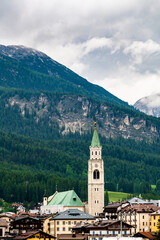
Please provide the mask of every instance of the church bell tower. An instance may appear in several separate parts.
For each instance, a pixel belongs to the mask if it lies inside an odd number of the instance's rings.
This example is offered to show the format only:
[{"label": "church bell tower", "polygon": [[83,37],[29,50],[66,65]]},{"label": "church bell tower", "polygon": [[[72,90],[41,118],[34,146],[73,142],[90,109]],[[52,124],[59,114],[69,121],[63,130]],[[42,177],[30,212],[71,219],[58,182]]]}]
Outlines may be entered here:
[{"label": "church bell tower", "polygon": [[104,204],[104,166],[102,158],[102,148],[100,144],[99,138],[96,125],[96,121],[95,123],[94,130],[91,144],[90,149],[90,158],[88,161],[88,213],[94,216],[97,216],[100,215],[98,214],[103,212]]}]

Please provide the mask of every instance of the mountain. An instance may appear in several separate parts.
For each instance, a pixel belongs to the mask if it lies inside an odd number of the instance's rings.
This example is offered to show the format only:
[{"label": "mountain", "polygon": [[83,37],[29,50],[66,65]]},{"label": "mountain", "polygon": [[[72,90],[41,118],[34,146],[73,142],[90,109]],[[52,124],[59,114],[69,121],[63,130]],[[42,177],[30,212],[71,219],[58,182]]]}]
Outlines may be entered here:
[{"label": "mountain", "polygon": [[125,138],[130,138],[138,140],[146,139],[151,141],[159,138],[160,127],[159,120],[147,116],[134,110],[99,101],[89,97],[85,97],[74,95],[57,94],[49,92],[32,92],[16,89],[10,89],[0,88],[0,129],[6,132],[13,132],[39,139],[53,139],[72,134],[86,134],[91,133],[95,116],[99,127],[99,132],[102,136],[115,138],[121,136]]},{"label": "mountain", "polygon": [[142,98],[137,101],[134,105],[134,107],[142,112],[143,112],[148,115],[151,115],[156,117],[160,117],[160,94],[158,93],[156,94],[145,97]]},{"label": "mountain", "polygon": [[99,133],[106,137],[117,137],[121,136],[125,138],[132,138],[137,140],[141,140],[145,139],[150,141],[159,138],[160,128],[159,120],[148,117],[136,111],[127,104],[105,90],[101,87],[90,83],[85,79],[79,76],[64,66],[56,62],[42,52],[21,46],[7,46],[0,45],[0,112],[1,116],[0,121],[0,129],[6,132],[13,132],[27,136],[33,137],[39,139],[48,139],[57,138],[72,134],[86,134],[90,133],[93,125],[94,119],[96,116],[99,127]]},{"label": "mountain", "polygon": [[[160,119],[146,115],[134,109],[99,86],[90,83],[85,79],[79,76],[64,66],[56,62],[44,54],[36,50],[20,46],[5,46],[0,45],[0,164],[0,197],[10,202],[15,201],[40,202],[46,188],[49,196],[55,191],[57,185],[59,191],[67,190],[73,188],[83,200],[87,200],[87,163],[89,156],[89,148],[92,136],[94,119],[97,118],[97,126],[100,139],[103,149],[103,154],[105,174],[105,183],[115,187],[109,190],[116,190],[119,183],[121,182],[121,190],[131,193],[143,193],[149,191],[146,185],[155,184],[160,177]],[[145,185],[145,190],[141,189],[141,185]]]},{"label": "mountain", "polygon": [[7,87],[15,88],[19,88],[27,90],[41,91],[49,91],[61,93],[79,94],[85,96],[91,96],[94,98],[103,100],[112,103],[125,106],[130,107],[127,103],[119,99],[101,87],[93,84],[89,82],[61,64],[55,61],[43,53],[34,49],[23,47],[25,46],[8,46],[0,45],[0,86]]}]

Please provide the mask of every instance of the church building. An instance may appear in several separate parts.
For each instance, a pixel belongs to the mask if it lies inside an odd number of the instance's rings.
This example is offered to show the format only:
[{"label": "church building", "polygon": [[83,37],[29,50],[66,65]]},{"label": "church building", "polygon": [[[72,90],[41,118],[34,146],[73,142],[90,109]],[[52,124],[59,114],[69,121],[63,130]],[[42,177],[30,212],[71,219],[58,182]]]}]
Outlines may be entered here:
[{"label": "church building", "polygon": [[99,138],[96,125],[96,121],[95,123],[94,130],[91,144],[90,149],[90,158],[88,161],[88,205],[84,205],[80,199],[74,191],[74,190],[67,191],[63,192],[58,192],[56,191],[52,196],[48,197],[44,194],[43,202],[43,206],[41,206],[41,214],[48,214],[58,212],[62,212],[68,209],[75,208],[88,213],[89,214],[93,216],[97,216],[101,213],[103,212],[104,204],[104,169],[102,157],[102,148],[100,144]]},{"label": "church building", "polygon": [[95,123],[94,130],[91,144],[90,149],[90,158],[88,161],[88,212],[90,215],[97,216],[101,213],[103,212],[104,204],[104,166],[102,158],[102,148],[100,144],[99,138],[96,125],[96,121]]}]

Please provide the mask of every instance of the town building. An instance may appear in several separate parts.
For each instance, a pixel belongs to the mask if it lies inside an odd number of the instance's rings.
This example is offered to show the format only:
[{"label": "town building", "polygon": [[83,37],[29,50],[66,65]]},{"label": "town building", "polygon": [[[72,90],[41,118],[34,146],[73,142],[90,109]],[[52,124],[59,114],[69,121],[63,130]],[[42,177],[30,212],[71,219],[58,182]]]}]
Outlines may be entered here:
[{"label": "town building", "polygon": [[95,222],[91,224],[87,223],[83,224],[77,224],[74,228],[73,226],[73,231],[75,231],[77,233],[81,233],[88,234],[88,239],[95,239],[99,240],[99,238],[110,237],[119,236],[126,236],[124,237],[130,236],[130,229],[134,227],[131,225],[119,220],[103,220],[101,221],[95,221]]},{"label": "town building", "polygon": [[104,164],[102,158],[102,148],[100,144],[99,138],[96,125],[96,121],[95,123],[94,130],[91,144],[90,149],[90,158],[88,161],[88,213],[94,216],[98,216],[99,214],[103,212],[104,202]]},{"label": "town building", "polygon": [[46,194],[45,196],[44,194],[43,201],[43,206],[41,206],[40,211],[41,214],[51,214],[58,212],[62,212],[68,209],[75,208],[80,209],[78,210],[84,211],[85,209],[85,207],[81,200],[75,192],[74,190],[70,190],[70,191],[59,192],[57,191],[51,196],[47,198]]},{"label": "town building", "polygon": [[25,216],[19,216],[14,219],[16,220],[13,220],[10,224],[10,234],[14,235],[18,235],[22,233],[25,233],[29,231],[38,230],[43,230],[43,224],[42,220],[36,217],[32,217],[27,215]]},{"label": "town building", "polygon": [[118,212],[117,212],[120,205],[121,207],[121,202],[112,202],[114,203],[109,203],[108,205],[104,207],[103,214],[102,212],[101,217],[107,220],[117,220],[118,218]]},{"label": "town building", "polygon": [[118,218],[121,219],[127,223],[134,226],[135,228],[131,233],[132,235],[138,232],[150,232],[151,230],[151,214],[160,208],[152,204],[148,204],[146,203],[144,204],[130,204],[122,208],[122,206],[118,211]]},{"label": "town building", "polygon": [[50,219],[50,234],[56,237],[60,234],[71,234],[73,226],[74,226],[78,223],[82,223],[89,222],[89,223],[94,222],[95,218],[92,216],[84,212],[79,210],[80,209],[75,209],[71,208],[73,209],[69,209],[63,212],[58,213],[57,216],[54,217]]},{"label": "town building", "polygon": [[157,226],[158,222],[158,221],[160,218],[160,209],[158,209],[158,210],[152,213],[151,214],[151,232],[157,232],[158,230]]}]

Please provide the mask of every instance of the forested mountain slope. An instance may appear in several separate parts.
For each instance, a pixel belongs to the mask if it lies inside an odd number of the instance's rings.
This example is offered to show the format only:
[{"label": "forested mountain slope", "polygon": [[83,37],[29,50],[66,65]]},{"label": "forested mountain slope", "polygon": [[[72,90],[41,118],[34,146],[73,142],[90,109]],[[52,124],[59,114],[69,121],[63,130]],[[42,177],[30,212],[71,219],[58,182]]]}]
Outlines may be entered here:
[{"label": "forested mountain slope", "polygon": [[21,46],[8,46],[0,45],[0,86],[18,88],[26,89],[31,90],[35,90],[50,91],[58,93],[65,93],[80,94],[84,96],[91,96],[97,99],[105,100],[105,101],[128,107],[130,107],[127,103],[119,99],[101,87],[93,84],[89,82],[61,64],[55,61],[49,57],[45,54],[34,49],[28,48]]},{"label": "forested mountain slope", "polygon": [[[59,191],[66,190],[74,188],[77,193],[83,200],[87,200],[87,170],[89,154],[89,148],[92,134],[81,137],[76,135],[70,136],[70,139],[66,139],[46,141],[39,141],[13,134],[6,134],[0,131],[0,172],[1,176],[0,181],[0,191],[1,197],[8,201],[21,201],[34,202],[41,201],[46,188],[48,196],[55,191],[57,185]],[[120,184],[122,190],[133,193],[139,193],[144,191],[140,187],[141,183],[155,184],[158,179],[160,179],[160,147],[158,143],[150,144],[143,142],[138,143],[133,140],[125,140],[121,138],[116,140],[99,137],[103,147],[103,154],[105,174],[105,182],[113,182],[115,185]],[[122,186],[122,182],[126,183]]]}]

